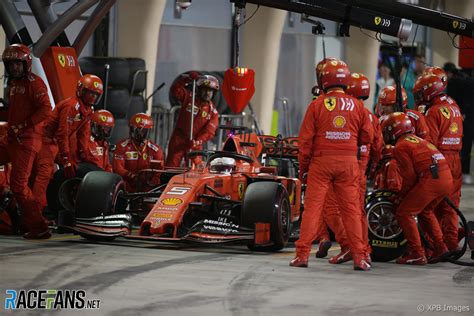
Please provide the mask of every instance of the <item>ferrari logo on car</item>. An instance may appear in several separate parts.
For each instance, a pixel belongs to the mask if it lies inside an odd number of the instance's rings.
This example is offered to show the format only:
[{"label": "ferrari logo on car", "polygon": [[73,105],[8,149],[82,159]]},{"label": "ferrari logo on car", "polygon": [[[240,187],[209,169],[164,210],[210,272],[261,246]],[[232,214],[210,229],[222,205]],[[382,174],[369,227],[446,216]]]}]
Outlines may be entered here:
[{"label": "ferrari logo on car", "polygon": [[329,111],[333,111],[336,105],[336,98],[332,97],[330,98],[325,98],[324,100],[324,104],[327,110]]},{"label": "ferrari logo on car", "polygon": [[382,18],[381,20],[381,17],[378,17],[378,16],[374,18],[374,22],[376,26],[377,25],[378,26],[381,22]]},{"label": "ferrari logo on car", "polygon": [[163,205],[170,206],[175,206],[179,205],[183,203],[183,200],[179,198],[166,198],[161,201],[162,206]]},{"label": "ferrari logo on car", "polygon": [[58,58],[59,64],[63,67],[65,67],[66,61],[65,56],[62,54],[58,54]]},{"label": "ferrari logo on car", "polygon": [[242,199],[244,194],[244,183],[239,183],[238,187],[238,191],[239,199]]},{"label": "ferrari logo on car", "polygon": [[440,108],[440,111],[443,116],[447,119],[450,119],[450,113],[449,109],[445,106],[444,106]]},{"label": "ferrari logo on car", "polygon": [[455,19],[452,23],[454,29],[458,28],[459,24],[460,23],[456,20]]}]

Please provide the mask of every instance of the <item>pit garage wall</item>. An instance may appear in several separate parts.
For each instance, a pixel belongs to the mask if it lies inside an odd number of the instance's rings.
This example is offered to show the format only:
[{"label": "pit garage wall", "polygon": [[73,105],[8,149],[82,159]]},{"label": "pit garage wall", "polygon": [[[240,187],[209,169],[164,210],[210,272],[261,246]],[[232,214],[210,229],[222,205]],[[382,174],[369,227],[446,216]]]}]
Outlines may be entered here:
[{"label": "pit garage wall", "polygon": [[188,10],[182,12],[181,18],[174,18],[174,0],[167,0],[164,12],[159,34],[157,58],[155,72],[155,87],[165,81],[166,85],[159,93],[154,96],[153,104],[159,104],[166,107],[170,107],[169,98],[169,89],[174,79],[180,74],[188,70],[219,71],[224,71],[230,66],[231,34],[231,3],[226,1],[201,0],[192,4]]},{"label": "pit garage wall", "polygon": [[[116,57],[137,57],[145,60],[147,69],[155,69],[156,65],[156,59],[158,48],[158,42],[161,23],[165,6],[165,0],[147,0],[133,1],[129,0],[118,0],[116,4],[117,10],[116,20],[117,40],[117,44]],[[147,80],[147,88],[148,94],[152,92],[155,86],[155,72],[149,70]]]},{"label": "pit garage wall", "polygon": [[[279,116],[278,127],[280,134],[285,131],[284,125],[289,121],[290,133],[283,136],[297,136],[299,132],[300,126],[307,108],[312,99],[311,89],[316,83],[315,70],[315,66],[324,56],[322,41],[323,37],[320,35],[316,36],[311,33],[311,24],[305,23],[300,23],[300,14],[288,14],[285,18],[282,37],[280,42],[278,68],[274,104],[274,110],[278,111]],[[326,28],[326,35],[324,39],[326,48],[326,56],[338,58],[343,58],[343,48],[341,39],[334,36],[336,33],[336,23],[329,21],[320,19],[324,24]],[[282,102],[283,98],[288,100],[288,117],[285,117]]]}]

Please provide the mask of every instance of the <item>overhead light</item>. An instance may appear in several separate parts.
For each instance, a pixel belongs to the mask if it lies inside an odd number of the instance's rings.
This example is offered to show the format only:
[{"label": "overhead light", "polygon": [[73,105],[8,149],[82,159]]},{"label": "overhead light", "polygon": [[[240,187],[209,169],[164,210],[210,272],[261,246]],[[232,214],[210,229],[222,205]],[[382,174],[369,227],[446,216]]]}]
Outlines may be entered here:
[{"label": "overhead light", "polygon": [[174,17],[178,19],[180,19],[182,14],[182,11],[187,9],[187,8],[191,6],[192,0],[175,0],[175,4]]}]

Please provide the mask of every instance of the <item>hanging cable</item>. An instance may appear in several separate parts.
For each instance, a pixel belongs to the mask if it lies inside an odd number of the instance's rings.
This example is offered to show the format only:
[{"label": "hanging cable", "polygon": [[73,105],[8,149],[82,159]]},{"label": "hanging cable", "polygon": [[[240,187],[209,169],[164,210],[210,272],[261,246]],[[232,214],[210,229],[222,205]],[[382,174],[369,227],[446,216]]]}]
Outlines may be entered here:
[{"label": "hanging cable", "polygon": [[257,6],[257,7],[251,15],[240,24],[238,25],[239,27],[245,24],[251,19],[252,19],[259,9],[260,7],[260,5]]}]

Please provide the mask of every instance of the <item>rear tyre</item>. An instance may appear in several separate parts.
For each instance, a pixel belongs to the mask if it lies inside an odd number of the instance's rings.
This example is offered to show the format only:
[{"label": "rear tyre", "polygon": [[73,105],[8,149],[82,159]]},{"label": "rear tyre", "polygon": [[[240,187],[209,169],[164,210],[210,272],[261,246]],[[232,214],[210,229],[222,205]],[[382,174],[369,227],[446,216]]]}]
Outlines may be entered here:
[{"label": "rear tyre", "polygon": [[372,249],[372,253],[371,256],[374,261],[385,262],[393,260],[399,257],[405,252],[406,246],[406,240],[400,227],[397,222],[391,200],[395,193],[390,191],[373,191],[366,198],[366,204],[365,209],[368,222],[368,230],[369,243]]},{"label": "rear tyre", "polygon": [[286,246],[288,242],[292,226],[290,219],[291,209],[288,194],[284,186],[280,183],[264,181],[252,183],[248,186],[243,200],[241,216],[241,222],[243,227],[254,228],[256,223],[270,223],[270,239],[273,244],[266,246],[260,246],[253,243],[249,244],[248,249],[256,251],[276,251],[280,250]]}]

